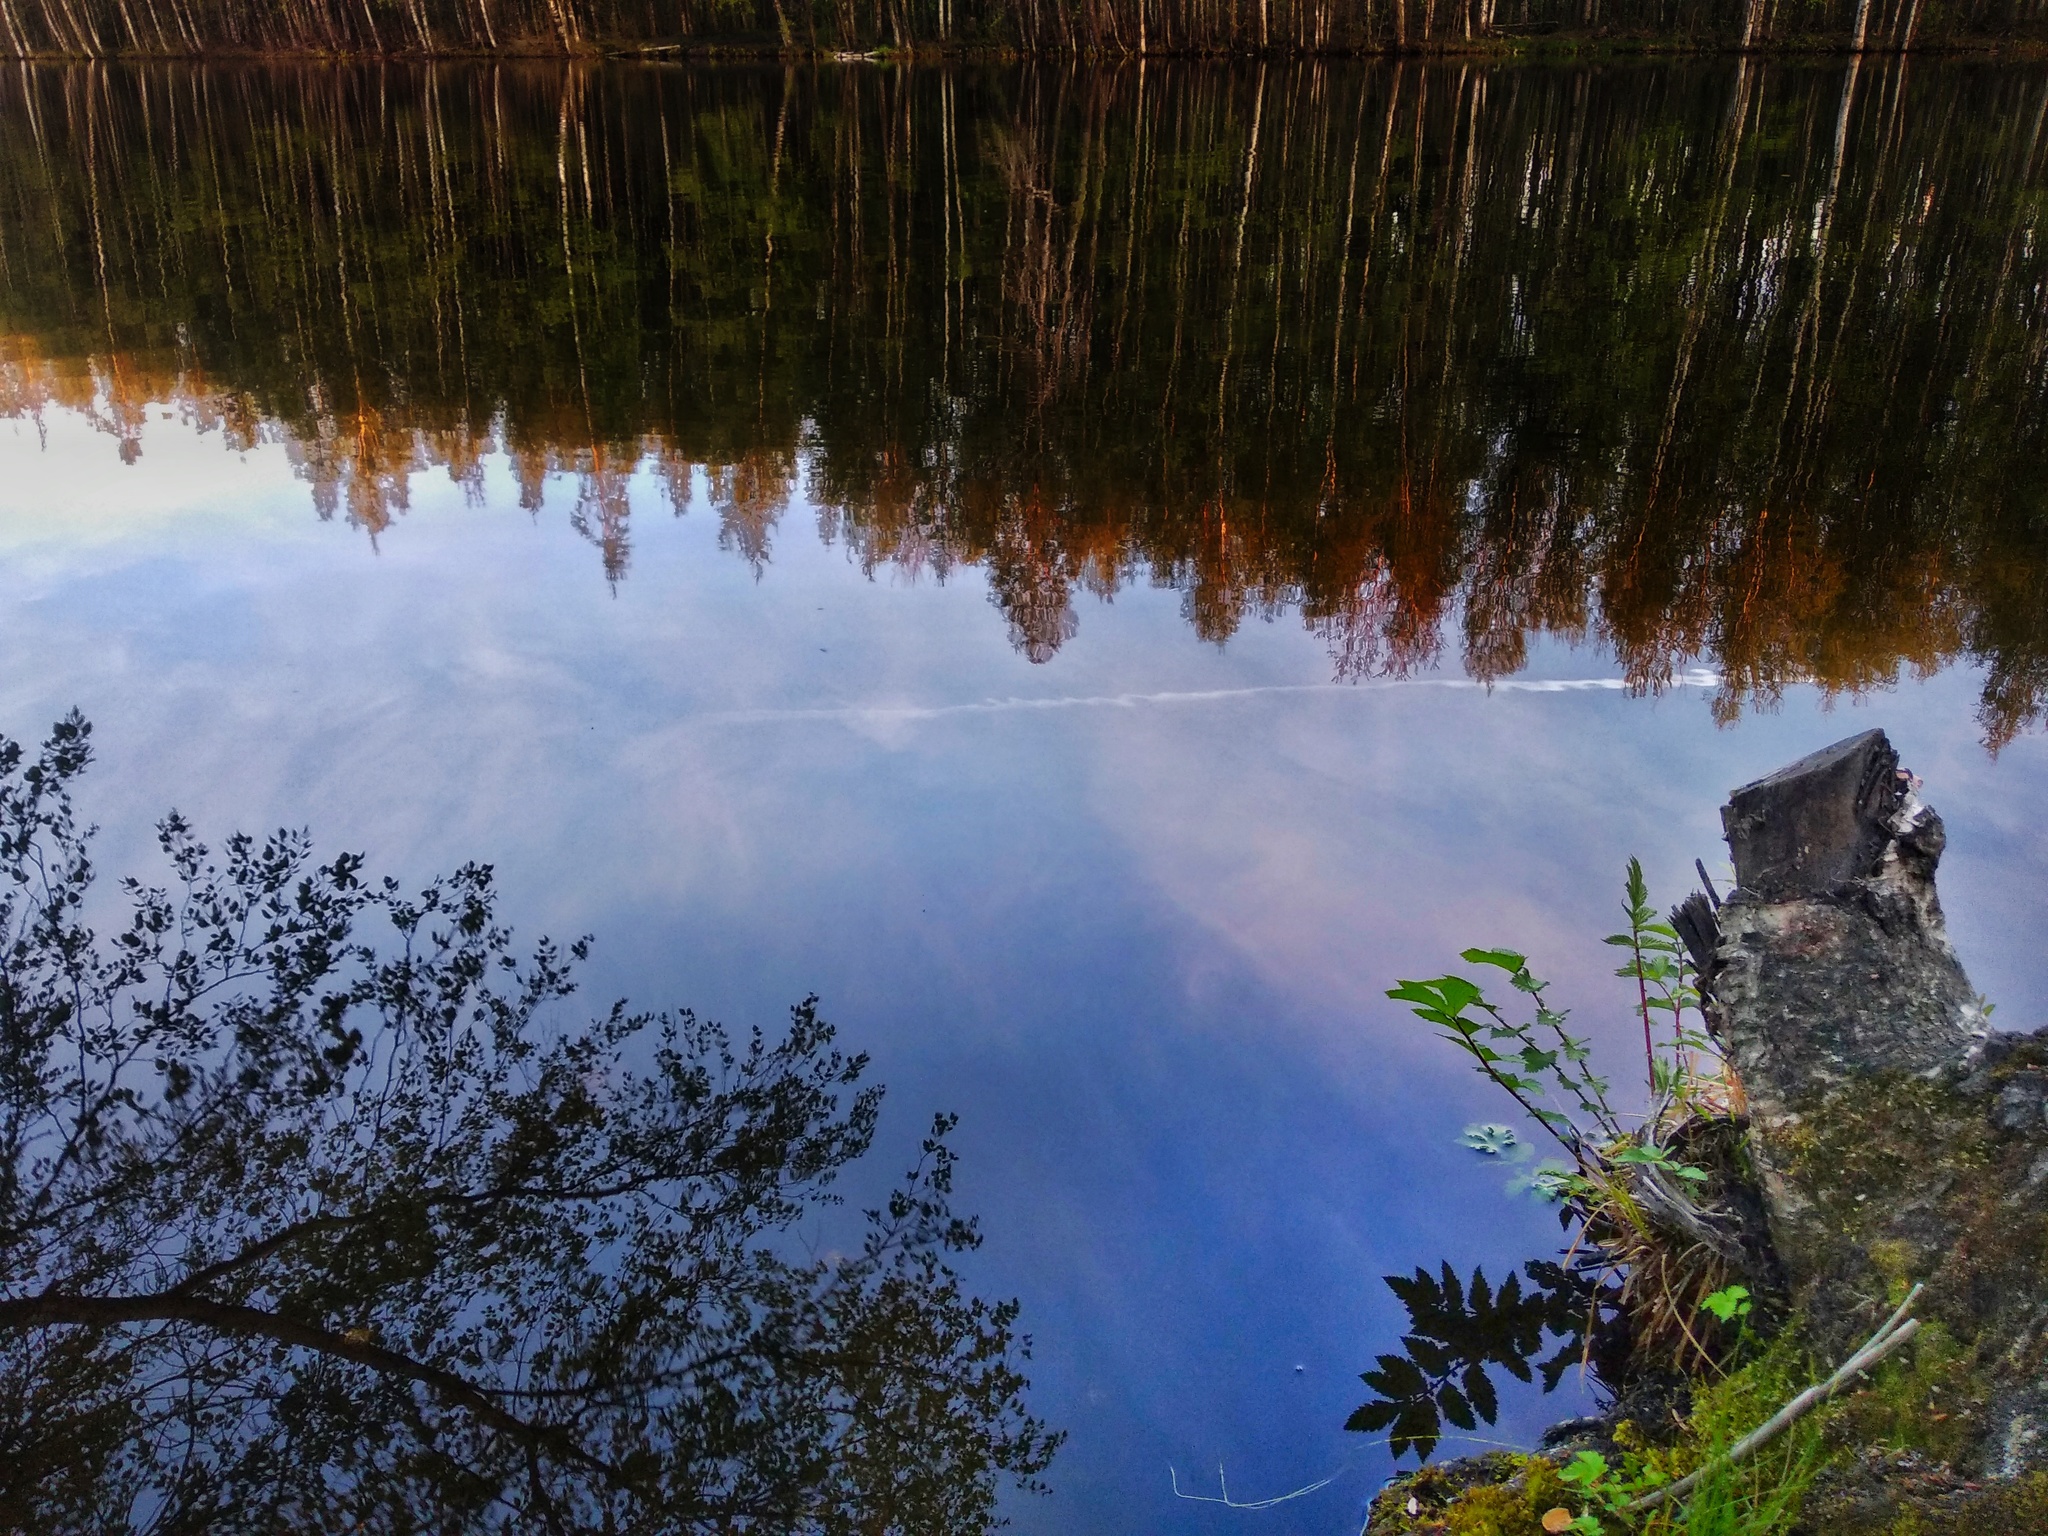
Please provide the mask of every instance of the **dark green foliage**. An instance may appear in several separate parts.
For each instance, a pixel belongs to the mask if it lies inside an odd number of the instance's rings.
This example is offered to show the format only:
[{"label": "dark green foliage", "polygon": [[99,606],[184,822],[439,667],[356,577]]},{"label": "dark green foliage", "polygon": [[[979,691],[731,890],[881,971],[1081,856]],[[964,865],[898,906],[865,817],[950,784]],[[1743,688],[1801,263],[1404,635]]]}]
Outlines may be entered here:
[{"label": "dark green foliage", "polygon": [[[1599,1317],[1608,1303],[1595,1297],[1587,1282],[1554,1263],[1539,1260],[1523,1266],[1531,1285],[1524,1289],[1521,1276],[1512,1271],[1496,1290],[1477,1267],[1466,1285],[1446,1262],[1437,1278],[1419,1267],[1412,1277],[1384,1277],[1410,1315],[1402,1355],[1382,1354],[1361,1379],[1378,1395],[1353,1413],[1344,1427],[1363,1432],[1390,1430],[1389,1446],[1397,1458],[1412,1451],[1425,1461],[1434,1450],[1445,1422],[1467,1431],[1496,1419],[1499,1400],[1488,1370],[1498,1367],[1525,1384],[1540,1375],[1545,1392],[1554,1390],[1567,1367],[1584,1356],[1587,1319]],[[1548,1344],[1552,1353],[1538,1361]]]},{"label": "dark green foliage", "polygon": [[565,1016],[584,942],[518,952],[497,915],[489,867],[469,864],[415,895],[368,877],[353,854],[316,862],[304,833],[231,837],[216,855],[174,814],[159,828],[169,884],[123,881],[119,905],[100,898],[69,790],[90,760],[88,726],[74,715],[33,756],[0,737],[0,1526],[37,1530],[975,1531],[991,1524],[999,1484],[1034,1480],[1056,1444],[1024,1410],[1014,1307],[971,1297],[947,1264],[978,1237],[948,1206],[952,1161],[942,1117],[913,1172],[842,1255],[802,1257],[788,1233],[872,1139],[880,1097],[807,1000],[781,1036],[739,1040],[692,1016],[609,1010],[579,1028]]}]

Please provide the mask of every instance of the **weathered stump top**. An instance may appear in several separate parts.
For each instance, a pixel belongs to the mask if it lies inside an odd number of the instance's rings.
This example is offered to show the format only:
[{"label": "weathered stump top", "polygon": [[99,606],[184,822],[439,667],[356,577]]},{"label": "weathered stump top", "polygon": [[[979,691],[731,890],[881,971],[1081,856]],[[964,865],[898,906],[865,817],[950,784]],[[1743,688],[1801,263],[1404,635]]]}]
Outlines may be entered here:
[{"label": "weathered stump top", "polygon": [[1820,892],[1845,882],[1875,874],[1893,834],[1892,821],[1906,794],[1908,779],[1899,769],[1899,756],[1882,730],[1873,729],[1834,744],[1733,791],[1721,815],[1741,891],[1764,901]]}]

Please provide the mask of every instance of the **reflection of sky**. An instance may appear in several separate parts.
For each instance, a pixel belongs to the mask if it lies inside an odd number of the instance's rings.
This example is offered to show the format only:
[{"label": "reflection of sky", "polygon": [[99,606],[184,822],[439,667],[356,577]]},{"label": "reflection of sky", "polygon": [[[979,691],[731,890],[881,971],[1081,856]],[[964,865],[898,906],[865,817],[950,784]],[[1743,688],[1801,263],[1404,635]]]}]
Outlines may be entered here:
[{"label": "reflection of sky", "polygon": [[[1402,1320],[1379,1275],[1445,1257],[1497,1267],[1554,1243],[1553,1217],[1500,1195],[1501,1175],[1451,1146],[1459,1127],[1500,1109],[1379,993],[1399,975],[1432,974],[1473,941],[1527,949],[1627,1067],[1628,1022],[1599,937],[1615,924],[1619,867],[1639,852],[1660,895],[1675,898],[1696,854],[1719,861],[1717,807],[1729,787],[1855,729],[1885,724],[1949,821],[1948,909],[1970,974],[2016,1025],[2039,1020],[2048,989],[2036,962],[2048,850],[2037,819],[2048,759],[2036,737],[1989,761],[1975,742],[1975,678],[1951,674],[1829,713],[1798,689],[1778,713],[1717,731],[1697,689],[1646,702],[1607,689],[1323,688],[1328,660],[1292,620],[1252,626],[1220,651],[1193,638],[1171,593],[1139,588],[1081,608],[1080,636],[1042,668],[1015,654],[974,570],[943,585],[865,578],[792,508],[762,579],[718,547],[708,507],[676,520],[652,489],[637,501],[632,572],[614,591],[565,518],[566,486],[535,519],[518,512],[501,464],[480,508],[437,474],[415,480],[412,512],[379,540],[318,520],[274,447],[239,457],[164,422],[133,469],[73,417],[0,425],[0,731],[26,737],[74,702],[95,720],[102,764],[85,809],[104,825],[102,868],[134,867],[153,817],[173,803],[211,830],[299,822],[411,879],[471,857],[493,860],[523,929],[598,933],[590,990],[689,1005],[734,1024],[769,1023],[810,990],[892,1089],[875,1176],[902,1166],[932,1108],[961,1111],[962,1204],[986,1220],[978,1283],[1025,1299],[1041,1413],[1073,1430],[1049,1501],[1018,1509],[1024,1530],[1347,1532],[1386,1464],[1337,1427],[1363,1394],[1355,1378]],[[1210,1478],[1221,1459],[1241,1499],[1350,1469],[1330,1490],[1255,1517],[1172,1500],[1166,1465]],[[1533,676],[1606,677],[1605,657],[1549,652]],[[1510,1400],[1500,1435],[1525,1440],[1559,1405]]]}]

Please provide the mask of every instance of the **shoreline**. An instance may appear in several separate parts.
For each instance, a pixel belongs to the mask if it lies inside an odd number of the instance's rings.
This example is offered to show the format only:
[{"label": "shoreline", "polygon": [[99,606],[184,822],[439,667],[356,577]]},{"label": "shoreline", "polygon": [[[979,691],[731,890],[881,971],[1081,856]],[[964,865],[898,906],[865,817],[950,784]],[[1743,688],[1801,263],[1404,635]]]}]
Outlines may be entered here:
[{"label": "shoreline", "polygon": [[1006,45],[921,44],[860,50],[785,46],[773,40],[698,39],[658,44],[584,44],[568,47],[542,40],[488,47],[356,49],[207,47],[174,51],[0,51],[0,59],[23,65],[251,64],[334,65],[510,62],[526,64],[669,63],[953,65],[1011,66],[1038,62],[1113,67],[1150,62],[1208,65],[1397,62],[1471,62],[1581,65],[1654,60],[1749,60],[1801,62],[1904,59],[1967,60],[1990,63],[2028,63],[2048,59],[2048,39],[1991,38],[1917,43],[1911,48],[1855,48],[1847,41],[1816,37],[1745,46],[1735,42],[1553,32],[1388,46],[1244,49],[1186,48],[1028,50]]}]

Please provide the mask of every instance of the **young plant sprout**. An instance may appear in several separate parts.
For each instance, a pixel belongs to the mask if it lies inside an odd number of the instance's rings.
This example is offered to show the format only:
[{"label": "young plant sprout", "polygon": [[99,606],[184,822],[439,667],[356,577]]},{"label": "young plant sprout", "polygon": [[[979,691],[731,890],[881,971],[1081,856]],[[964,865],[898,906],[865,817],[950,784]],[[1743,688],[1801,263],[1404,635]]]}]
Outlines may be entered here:
[{"label": "young plant sprout", "polygon": [[[1746,1272],[1739,1218],[1718,1200],[1723,1168],[1735,1155],[1740,1086],[1703,1027],[1697,974],[1677,929],[1656,916],[1639,859],[1630,859],[1624,882],[1626,929],[1605,940],[1629,953],[1616,975],[1634,983],[1634,1007],[1643,1031],[1647,1112],[1636,1118],[1615,1109],[1609,1080],[1594,1070],[1589,1038],[1569,1030],[1567,1013],[1548,1002],[1548,983],[1531,973],[1526,955],[1504,948],[1464,949],[1466,963],[1502,972],[1524,1007],[1494,1001],[1478,980],[1456,973],[1402,982],[1387,991],[1458,1048],[1560,1146],[1564,1162],[1529,1173],[1526,1186],[1565,1205],[1567,1222],[1578,1228],[1570,1263],[1599,1286],[1618,1279],[1621,1305],[1634,1327],[1636,1356],[1682,1367],[1710,1364],[1716,1349],[1693,1325],[1710,1298],[1748,1290],[1733,1283]],[[1506,1157],[1521,1145],[1513,1126],[1485,1124],[1467,1128],[1462,1143],[1485,1156]]]}]

